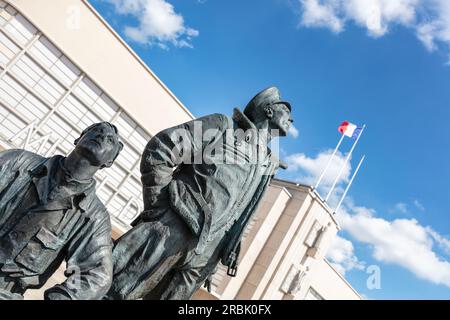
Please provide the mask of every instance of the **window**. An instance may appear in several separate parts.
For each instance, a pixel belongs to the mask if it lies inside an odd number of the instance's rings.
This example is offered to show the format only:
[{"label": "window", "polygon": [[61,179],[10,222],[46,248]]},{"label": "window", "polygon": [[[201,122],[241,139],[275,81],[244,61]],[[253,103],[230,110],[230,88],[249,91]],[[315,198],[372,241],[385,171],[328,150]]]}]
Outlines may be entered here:
[{"label": "window", "polygon": [[300,289],[307,274],[310,268],[302,264],[298,266],[292,265],[280,289],[285,293],[291,295],[295,295]]},{"label": "window", "polygon": [[322,229],[322,228],[319,222],[316,220],[313,225],[304,243],[309,247],[314,247],[314,245]]}]

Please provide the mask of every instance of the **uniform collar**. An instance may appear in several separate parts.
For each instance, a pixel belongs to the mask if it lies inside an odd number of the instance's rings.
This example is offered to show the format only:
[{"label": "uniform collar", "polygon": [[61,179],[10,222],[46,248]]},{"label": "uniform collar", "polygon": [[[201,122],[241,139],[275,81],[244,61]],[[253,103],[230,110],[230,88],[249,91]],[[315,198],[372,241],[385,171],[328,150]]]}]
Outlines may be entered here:
[{"label": "uniform collar", "polygon": [[257,129],[254,123],[242,112],[237,108],[234,108],[233,110],[233,114],[232,119],[235,121],[239,128],[246,130],[248,129],[252,129],[256,130]]},{"label": "uniform collar", "polygon": [[[35,186],[39,197],[40,203],[49,210],[67,209],[77,207],[86,212],[86,210],[93,197],[95,194],[95,180],[91,179],[86,181],[78,181],[72,177],[70,175],[63,165],[63,161],[65,157],[58,155],[53,157],[47,158],[37,166],[29,171],[30,175]],[[49,186],[50,180],[49,175],[62,174],[64,174],[64,179],[69,183],[77,184],[75,187],[80,189],[80,192],[73,195],[66,199],[54,201],[48,199]],[[60,173],[58,173],[58,169],[62,169]]]},{"label": "uniform collar", "polygon": [[268,147],[268,142],[259,134],[260,132],[252,121],[242,112],[238,108],[234,108],[232,118],[235,124],[235,129],[241,129],[245,132],[236,133],[235,138],[239,146],[243,139],[248,143],[259,146],[257,148],[262,148],[264,153],[266,154],[270,153],[270,149]]},{"label": "uniform collar", "polygon": [[[232,118],[239,128],[246,130],[248,129],[252,129],[257,130],[255,124],[242,112],[237,108],[233,108],[233,114]],[[276,164],[276,166],[281,168],[283,169],[287,169],[288,165],[287,164],[283,162],[271,152],[270,148],[266,146],[267,148],[267,154],[272,162]]]}]

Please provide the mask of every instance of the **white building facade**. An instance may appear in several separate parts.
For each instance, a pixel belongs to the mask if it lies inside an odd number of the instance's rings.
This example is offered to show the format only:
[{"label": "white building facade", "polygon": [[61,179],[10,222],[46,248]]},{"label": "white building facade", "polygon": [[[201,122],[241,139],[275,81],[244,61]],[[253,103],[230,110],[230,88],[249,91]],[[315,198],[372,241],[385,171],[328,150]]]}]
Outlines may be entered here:
[{"label": "white building facade", "polygon": [[326,252],[339,229],[338,225],[331,210],[311,187],[281,180],[274,179],[271,184],[246,232],[241,251],[240,261],[237,276],[233,278],[226,276],[226,267],[220,267],[213,279],[213,289],[211,295],[204,290],[196,294],[195,299],[290,300],[313,300],[332,299],[358,300],[362,298],[344,278],[332,266],[325,258]]}]

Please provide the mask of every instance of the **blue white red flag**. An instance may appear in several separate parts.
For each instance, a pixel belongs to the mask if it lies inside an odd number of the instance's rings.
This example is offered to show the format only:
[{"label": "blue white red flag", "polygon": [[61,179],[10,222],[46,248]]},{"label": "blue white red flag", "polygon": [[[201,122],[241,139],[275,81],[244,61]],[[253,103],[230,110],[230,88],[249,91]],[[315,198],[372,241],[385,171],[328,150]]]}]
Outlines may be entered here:
[{"label": "blue white red flag", "polygon": [[347,121],[345,121],[338,127],[338,131],[346,136],[351,138],[353,139],[357,139],[361,132],[362,131],[362,127],[358,127],[358,126]]}]

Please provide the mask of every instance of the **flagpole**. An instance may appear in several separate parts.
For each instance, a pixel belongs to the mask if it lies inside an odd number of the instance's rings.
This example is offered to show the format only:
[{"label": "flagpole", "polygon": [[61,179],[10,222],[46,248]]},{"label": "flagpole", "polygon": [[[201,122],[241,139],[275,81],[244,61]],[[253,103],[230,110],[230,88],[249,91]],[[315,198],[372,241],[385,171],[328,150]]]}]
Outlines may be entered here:
[{"label": "flagpole", "polygon": [[343,201],[346,196],[349,189],[352,184],[353,181],[361,166],[365,158],[365,156],[364,154],[360,161],[348,184],[339,202],[334,211],[334,214],[336,214],[340,207]]},{"label": "flagpole", "polygon": [[341,137],[330,158],[325,168],[322,172],[315,186],[314,185],[314,189],[317,189],[324,176],[330,165],[334,157],[342,142],[345,136],[342,132],[342,134]]},{"label": "flagpole", "polygon": [[340,170],[339,173],[335,179],[332,186],[329,191],[325,199],[325,202],[327,202],[333,191],[339,179],[342,174],[345,167],[348,162],[350,157],[360,138],[365,128],[365,124],[364,124],[357,138],[352,147],[345,160],[345,161]]}]

